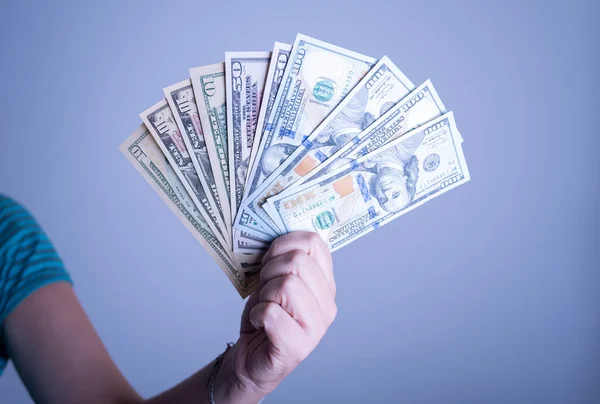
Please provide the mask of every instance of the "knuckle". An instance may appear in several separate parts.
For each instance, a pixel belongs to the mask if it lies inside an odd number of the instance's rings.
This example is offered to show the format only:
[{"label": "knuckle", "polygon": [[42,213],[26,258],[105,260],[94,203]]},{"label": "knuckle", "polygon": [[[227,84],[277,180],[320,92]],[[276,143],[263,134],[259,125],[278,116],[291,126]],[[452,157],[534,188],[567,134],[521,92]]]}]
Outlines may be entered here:
[{"label": "knuckle", "polygon": [[281,242],[281,238],[277,238],[271,242],[268,252],[269,253],[271,254],[271,258],[279,247],[279,245]]},{"label": "knuckle", "polygon": [[281,293],[288,294],[292,293],[296,289],[298,285],[299,279],[297,276],[293,275],[286,275],[282,280],[280,289]]},{"label": "knuckle", "polygon": [[294,275],[287,275],[282,278],[279,288],[275,292],[276,297],[276,301],[280,303],[282,307],[288,307],[293,296],[295,290],[297,286],[297,282],[298,278]]},{"label": "knuckle", "polygon": [[308,243],[312,246],[320,246],[323,242],[322,238],[315,232],[308,232],[306,236]]},{"label": "knuckle", "polygon": [[278,302],[282,307],[285,307],[287,303],[288,299],[287,293],[283,287],[281,287],[274,291],[274,301]]},{"label": "knuckle", "polygon": [[290,269],[298,271],[301,267],[303,262],[304,262],[306,255],[303,251],[299,250],[294,250],[287,254],[287,264],[290,268]]},{"label": "knuckle", "polygon": [[271,275],[273,271],[272,267],[273,266],[268,263],[263,266],[259,273],[260,284],[262,285],[266,284],[268,280],[273,276]]}]

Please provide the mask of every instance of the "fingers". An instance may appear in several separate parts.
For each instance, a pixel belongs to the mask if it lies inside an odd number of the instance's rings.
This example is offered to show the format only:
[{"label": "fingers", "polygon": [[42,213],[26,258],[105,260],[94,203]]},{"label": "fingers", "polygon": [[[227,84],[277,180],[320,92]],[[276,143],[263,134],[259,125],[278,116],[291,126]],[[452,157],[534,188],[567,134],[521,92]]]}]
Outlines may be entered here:
[{"label": "fingers", "polygon": [[306,345],[306,334],[302,328],[279,304],[271,302],[260,302],[251,309],[249,316],[249,320],[256,329],[263,329],[270,342],[281,356],[292,359],[297,363],[303,360],[315,348]]},{"label": "fingers", "polygon": [[328,247],[317,233],[301,231],[297,231],[284,235],[273,241],[269,249],[263,258],[263,264],[265,264],[274,258],[285,254],[295,250],[299,250],[304,252],[315,261],[323,272],[328,282],[331,292],[335,297],[336,288],[333,273],[333,268],[331,254]]},{"label": "fingers", "polygon": [[260,301],[277,303],[299,324],[307,334],[313,335],[325,332],[327,325],[324,319],[323,313],[314,294],[300,278],[294,275],[286,275],[272,279],[261,288],[260,295]]},{"label": "fingers", "polygon": [[332,322],[336,314],[337,310],[335,304],[334,297],[324,273],[313,259],[304,252],[299,250],[293,250],[285,254],[280,255],[268,261],[261,271],[260,275],[261,285],[265,285],[275,278],[293,275],[299,278],[310,290],[315,297],[328,324]]},{"label": "fingers", "polygon": [[245,316],[255,329],[263,329],[273,347],[282,355],[301,361],[314,349],[337,314],[335,302],[335,283],[333,275],[331,254],[328,247],[316,233],[306,232],[294,232],[275,239],[263,260],[264,265],[260,274],[261,289],[247,302]]},{"label": "fingers", "polygon": [[259,293],[254,292],[248,299],[245,305],[242,315],[241,320],[240,333],[250,333],[256,330],[250,322],[250,313],[253,308],[259,303]]}]

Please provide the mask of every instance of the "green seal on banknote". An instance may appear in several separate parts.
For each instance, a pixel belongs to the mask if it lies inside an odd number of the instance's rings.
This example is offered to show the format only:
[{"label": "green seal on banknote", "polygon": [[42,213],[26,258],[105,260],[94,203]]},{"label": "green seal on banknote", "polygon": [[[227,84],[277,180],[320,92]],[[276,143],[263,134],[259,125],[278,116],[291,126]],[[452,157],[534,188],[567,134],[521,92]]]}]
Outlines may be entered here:
[{"label": "green seal on banknote", "polygon": [[330,80],[324,80],[317,82],[313,89],[313,94],[316,99],[321,102],[327,102],[333,98],[335,88],[335,84]]},{"label": "green seal on banknote", "polygon": [[323,230],[325,230],[331,227],[334,223],[334,216],[330,211],[326,211],[321,213],[315,217],[315,225],[318,229]]}]

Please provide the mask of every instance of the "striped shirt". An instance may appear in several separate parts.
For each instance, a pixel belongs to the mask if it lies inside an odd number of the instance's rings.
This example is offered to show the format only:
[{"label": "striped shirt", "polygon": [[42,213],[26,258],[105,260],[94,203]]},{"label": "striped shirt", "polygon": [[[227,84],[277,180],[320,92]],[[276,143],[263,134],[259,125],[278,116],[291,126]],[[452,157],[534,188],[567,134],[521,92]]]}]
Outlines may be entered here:
[{"label": "striped shirt", "polygon": [[7,197],[0,195],[0,375],[9,359],[3,337],[4,331],[4,322],[8,315],[30,294],[41,287],[54,282],[63,281],[72,282],[52,244],[30,213],[20,205]]}]

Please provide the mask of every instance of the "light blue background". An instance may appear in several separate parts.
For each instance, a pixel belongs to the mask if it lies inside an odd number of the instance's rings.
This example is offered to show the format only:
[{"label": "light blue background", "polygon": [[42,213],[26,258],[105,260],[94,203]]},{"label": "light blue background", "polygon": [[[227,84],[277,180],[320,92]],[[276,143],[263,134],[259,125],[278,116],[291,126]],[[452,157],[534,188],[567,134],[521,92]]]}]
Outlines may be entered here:
[{"label": "light blue background", "polygon": [[[386,54],[417,84],[430,77],[448,108],[455,111],[473,180],[371,234],[334,255],[340,315],[319,347],[265,402],[270,403],[359,403],[382,402],[431,403],[591,403],[600,401],[599,155],[598,82],[598,2],[456,1],[321,1],[152,3],[147,1],[55,2],[1,1],[0,52],[0,190],[27,204],[48,231],[75,279],[78,295],[118,366],[140,393],[148,397],[170,387],[213,359],[235,337],[243,303],[217,266],[121,154],[116,147],[139,125],[138,113],[162,98],[162,88],[185,78],[189,67],[220,62],[226,50],[269,50],[274,41],[292,42],[297,31],[376,57]],[[30,401],[12,366],[0,378],[0,403],[25,403]]]}]

